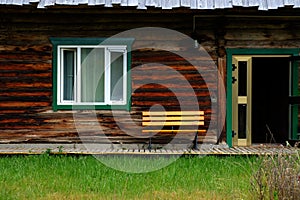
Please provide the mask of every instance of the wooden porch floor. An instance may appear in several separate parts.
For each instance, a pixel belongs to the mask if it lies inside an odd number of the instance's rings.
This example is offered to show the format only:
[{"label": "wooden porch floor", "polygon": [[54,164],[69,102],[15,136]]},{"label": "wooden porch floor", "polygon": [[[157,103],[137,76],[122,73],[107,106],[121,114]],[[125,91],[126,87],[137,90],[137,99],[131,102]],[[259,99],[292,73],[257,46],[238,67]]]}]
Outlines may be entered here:
[{"label": "wooden porch floor", "polygon": [[199,145],[199,150],[181,149],[152,149],[151,151],[147,149],[137,148],[128,148],[105,145],[97,144],[91,144],[87,146],[80,144],[0,144],[0,155],[23,155],[38,154],[49,153],[56,154],[95,155],[266,155],[282,153],[283,154],[293,154],[300,153],[300,148],[296,148],[279,146],[266,146],[268,145],[263,146],[239,147],[234,147],[230,148],[225,145]]}]

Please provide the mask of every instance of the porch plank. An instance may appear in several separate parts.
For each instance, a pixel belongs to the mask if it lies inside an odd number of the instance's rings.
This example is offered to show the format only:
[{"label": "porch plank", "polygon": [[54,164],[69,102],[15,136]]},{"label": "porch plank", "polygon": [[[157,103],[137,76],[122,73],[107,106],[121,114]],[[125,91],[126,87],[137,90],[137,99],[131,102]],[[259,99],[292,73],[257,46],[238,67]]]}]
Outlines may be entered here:
[{"label": "porch plank", "polygon": [[0,144],[0,155],[21,155],[38,154],[42,154],[46,152],[53,154],[75,154],[94,155],[98,154],[103,155],[142,155],[146,154],[151,155],[269,155],[282,153],[283,154],[293,154],[300,153],[300,148],[282,147],[283,146],[273,147],[233,147],[231,148],[218,145],[214,145],[200,146],[199,150],[187,149],[153,149],[150,151],[149,149],[137,148],[132,147],[128,148],[124,147],[120,148],[115,147],[111,148],[103,148],[96,146],[90,148],[86,148],[83,144],[29,144]]}]

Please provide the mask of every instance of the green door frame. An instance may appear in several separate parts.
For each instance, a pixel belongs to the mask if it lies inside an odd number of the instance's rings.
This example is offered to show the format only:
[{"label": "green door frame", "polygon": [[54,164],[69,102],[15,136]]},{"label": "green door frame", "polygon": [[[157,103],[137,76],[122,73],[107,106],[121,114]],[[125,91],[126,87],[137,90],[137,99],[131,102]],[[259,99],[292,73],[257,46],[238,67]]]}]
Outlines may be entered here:
[{"label": "green door frame", "polygon": [[[250,49],[242,48],[226,48],[227,56],[227,78],[226,82],[227,92],[227,101],[226,110],[227,108],[226,117],[226,136],[227,144],[232,148],[232,56],[235,55],[284,55],[299,56],[300,48],[277,49],[249,48]],[[291,96],[298,96],[298,66],[294,63],[292,67],[292,85]],[[297,139],[298,131],[297,132],[298,126],[298,107],[293,105],[292,110],[292,138],[290,139]]]}]

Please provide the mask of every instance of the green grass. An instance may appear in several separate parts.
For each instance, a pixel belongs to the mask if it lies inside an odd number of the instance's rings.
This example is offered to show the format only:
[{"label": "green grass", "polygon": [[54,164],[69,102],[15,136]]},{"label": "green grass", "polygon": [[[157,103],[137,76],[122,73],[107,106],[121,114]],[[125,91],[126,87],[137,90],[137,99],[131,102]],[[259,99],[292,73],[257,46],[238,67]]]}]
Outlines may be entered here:
[{"label": "green grass", "polygon": [[[187,157],[181,158],[168,166],[157,171],[146,173],[127,173],[115,170],[104,165],[92,156],[50,156],[45,154],[40,156],[22,156],[0,157],[0,199],[107,199],[216,199],[249,199],[251,195],[250,192],[250,174],[255,158],[235,157],[215,157],[211,156],[199,157]],[[125,162],[136,163],[144,159],[153,163],[160,159],[169,159],[165,157],[161,158],[115,157],[104,157],[109,162]]]}]

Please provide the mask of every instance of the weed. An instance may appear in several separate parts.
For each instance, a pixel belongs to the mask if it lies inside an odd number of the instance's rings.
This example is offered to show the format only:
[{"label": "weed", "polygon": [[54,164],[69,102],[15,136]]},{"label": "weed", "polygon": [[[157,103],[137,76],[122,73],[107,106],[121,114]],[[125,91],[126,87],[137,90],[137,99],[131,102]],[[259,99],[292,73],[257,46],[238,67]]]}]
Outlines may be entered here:
[{"label": "weed", "polygon": [[49,155],[53,152],[52,151],[49,147],[48,150],[47,148],[43,154],[45,155]]},{"label": "weed", "polygon": [[285,155],[281,153],[276,155],[265,156],[258,158],[259,168],[253,174],[251,180],[252,190],[255,195],[255,199],[263,200],[267,199],[274,200],[282,199],[291,200],[300,200],[300,159],[299,154],[293,155]]},{"label": "weed", "polygon": [[65,147],[62,146],[57,147],[58,149],[58,153],[61,153],[59,154],[63,153],[63,148]]}]

